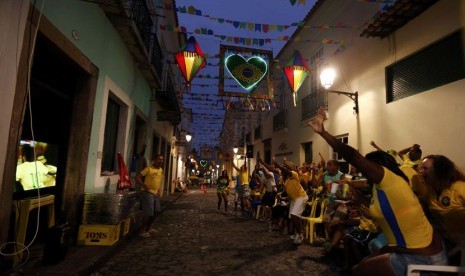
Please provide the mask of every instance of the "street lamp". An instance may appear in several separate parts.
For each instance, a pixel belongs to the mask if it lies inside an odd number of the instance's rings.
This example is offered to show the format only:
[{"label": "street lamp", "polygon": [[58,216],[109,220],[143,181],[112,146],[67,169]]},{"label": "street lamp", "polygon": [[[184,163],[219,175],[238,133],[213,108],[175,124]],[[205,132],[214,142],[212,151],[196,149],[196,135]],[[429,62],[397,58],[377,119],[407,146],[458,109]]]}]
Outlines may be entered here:
[{"label": "street lamp", "polygon": [[339,95],[344,95],[348,97],[354,101],[354,105],[355,105],[353,109],[356,115],[357,113],[357,116],[359,112],[358,97],[358,92],[353,93],[349,92],[345,92],[332,90],[328,90],[333,84],[334,80],[336,76],[334,69],[330,68],[326,68],[321,72],[320,77],[321,84],[326,90],[326,92],[331,93],[335,93]]},{"label": "street lamp", "polygon": [[192,138],[192,135],[188,132],[185,137],[187,142],[190,142]]},{"label": "street lamp", "polygon": [[238,152],[238,148],[236,145],[233,149],[234,154],[237,154]]}]

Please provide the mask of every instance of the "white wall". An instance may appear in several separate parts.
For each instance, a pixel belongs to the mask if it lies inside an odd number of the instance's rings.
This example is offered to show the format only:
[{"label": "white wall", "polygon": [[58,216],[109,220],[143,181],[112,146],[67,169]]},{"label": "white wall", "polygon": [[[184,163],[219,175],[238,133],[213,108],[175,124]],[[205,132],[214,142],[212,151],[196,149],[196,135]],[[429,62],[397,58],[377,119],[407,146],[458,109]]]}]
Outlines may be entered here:
[{"label": "white wall", "polygon": [[[344,96],[333,94],[328,95],[328,111],[329,119],[326,125],[328,131],[334,135],[349,134],[349,144],[364,154],[374,150],[370,145],[371,139],[385,149],[402,149],[417,143],[421,145],[424,154],[442,154],[448,157],[464,170],[465,166],[465,156],[461,146],[465,138],[465,106],[464,79],[406,98],[386,104],[385,67],[421,49],[464,26],[465,14],[465,2],[458,0],[440,1],[386,39],[359,37],[362,30],[348,40],[344,51],[336,55],[327,55],[325,63],[335,66],[340,75],[331,89],[350,92],[358,91],[360,112],[358,119],[353,113],[353,101]],[[329,159],[331,151],[328,145],[307,126],[301,120],[301,107],[294,108],[289,98],[286,104],[288,112],[287,131],[272,132],[272,115],[263,120],[263,138],[273,138],[273,155],[279,152],[278,147],[284,141],[294,154],[286,158],[300,165],[303,161],[301,143],[313,142],[313,161],[319,161],[318,153]],[[318,45],[299,49],[306,59],[319,49]],[[280,63],[286,62],[288,57],[295,49],[289,46],[282,55]],[[326,34],[318,33],[322,37],[331,37],[333,30],[329,29]],[[346,10],[345,13],[357,13],[357,10]],[[300,88],[307,89],[308,81]],[[328,7],[323,7],[325,13],[329,13]],[[298,91],[303,99],[305,92]],[[328,46],[324,53],[330,53]]]},{"label": "white wall", "polygon": [[[3,179],[6,153],[7,151],[10,128],[10,123],[13,107],[13,102],[16,90],[17,69],[19,65],[19,59],[21,55],[23,40],[23,36],[26,20],[26,16],[21,17],[20,14],[26,14],[30,3],[26,1],[22,2],[13,0],[2,1],[0,3],[0,83],[1,91],[0,93],[2,100],[0,104],[0,179]],[[1,193],[1,185],[0,190]]]}]

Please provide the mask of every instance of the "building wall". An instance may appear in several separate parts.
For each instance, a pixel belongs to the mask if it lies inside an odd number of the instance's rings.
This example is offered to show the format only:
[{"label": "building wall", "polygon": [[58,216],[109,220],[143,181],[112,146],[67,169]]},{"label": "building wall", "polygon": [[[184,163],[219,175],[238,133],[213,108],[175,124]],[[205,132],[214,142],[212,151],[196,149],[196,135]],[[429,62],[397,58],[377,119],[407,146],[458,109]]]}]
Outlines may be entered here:
[{"label": "building wall", "polygon": [[[113,187],[117,183],[118,175],[106,176],[100,175],[101,159],[101,152],[103,148],[103,138],[105,126],[105,117],[109,91],[115,94],[128,107],[126,122],[124,131],[125,143],[120,150],[124,155],[127,166],[131,159],[132,149],[131,132],[134,127],[134,110],[136,106],[145,116],[149,117],[148,129],[146,139],[148,146],[145,157],[150,159],[152,136],[157,135],[169,141],[172,135],[173,127],[169,122],[156,122],[156,112],[163,108],[150,100],[152,91],[138,69],[130,53],[113,26],[107,18],[103,10],[96,4],[81,1],[63,2],[58,1],[44,7],[44,14],[98,67],[100,73],[97,91],[91,138],[88,168],[86,179],[86,192],[101,192],[108,180]],[[77,30],[79,34],[79,40],[72,40],[71,35],[72,30]]]},{"label": "building wall", "polygon": [[[421,145],[424,154],[442,154],[447,156],[463,169],[465,169],[465,156],[457,147],[465,138],[465,125],[462,120],[465,116],[465,96],[463,92],[465,85],[464,79],[406,98],[386,104],[385,67],[421,49],[464,26],[465,10],[465,2],[457,0],[440,1],[387,38],[370,38],[360,37],[361,30],[347,39],[344,51],[335,55],[328,49],[332,46],[325,46],[325,63],[334,66],[339,75],[331,89],[349,92],[359,91],[359,103],[360,113],[358,117],[353,114],[353,101],[342,95],[328,94],[328,113],[329,119],[326,124],[327,131],[334,135],[349,134],[349,144],[364,154],[374,150],[370,144],[371,139],[385,149],[403,149],[416,143]],[[272,125],[272,116],[267,116],[264,121],[264,137],[273,137],[273,155],[279,153],[278,146],[285,141],[292,153],[287,159],[300,164],[304,161],[300,143],[313,142],[313,161],[319,161],[318,152],[329,160],[332,151],[325,141],[313,132],[301,119],[301,107],[293,107],[289,96],[286,105],[288,111],[287,130],[271,133],[268,126]],[[299,48],[305,58],[312,56],[319,46]],[[289,56],[293,51],[294,47],[288,47],[283,54],[281,64],[286,60],[283,56]],[[309,85],[307,79],[299,92],[303,98]],[[327,30],[326,37],[330,38],[334,30]],[[329,13],[328,7],[323,4],[322,12]]]},{"label": "building wall", "polygon": [[[23,39],[23,34],[27,18],[26,16],[21,17],[20,14],[27,14],[28,8],[28,3],[12,0],[0,1],[0,83],[2,100],[0,102],[0,177],[1,181],[0,190],[0,199],[4,207],[11,205],[11,197],[12,187],[11,183],[6,182],[4,178],[5,172],[5,165],[7,156],[7,152],[11,151],[8,144],[10,129],[10,123],[12,115],[14,97],[16,88],[17,70],[19,62],[19,57],[22,49]],[[9,218],[10,212],[0,212],[0,224],[5,225],[9,224]],[[7,231],[0,231],[0,241],[5,241],[7,237]]]}]

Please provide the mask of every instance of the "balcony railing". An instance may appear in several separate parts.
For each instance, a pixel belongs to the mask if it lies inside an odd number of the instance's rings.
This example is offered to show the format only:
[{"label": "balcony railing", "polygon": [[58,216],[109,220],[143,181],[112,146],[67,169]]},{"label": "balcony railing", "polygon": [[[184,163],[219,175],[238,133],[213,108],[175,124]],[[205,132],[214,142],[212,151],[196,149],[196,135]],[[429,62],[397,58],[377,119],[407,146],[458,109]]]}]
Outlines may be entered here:
[{"label": "balcony railing", "polygon": [[167,78],[166,90],[155,90],[152,96],[152,100],[158,101],[163,108],[163,110],[170,112],[167,120],[171,121],[174,125],[178,124],[181,120],[180,110],[175,90],[170,77]]},{"label": "balcony railing", "polygon": [[311,118],[316,115],[320,106],[325,106],[323,107],[327,108],[327,94],[322,88],[318,91],[310,94],[302,99],[302,116],[301,120],[303,121]]},{"label": "balcony railing", "polygon": [[145,0],[96,0],[95,2],[100,4],[101,7],[105,12],[133,56],[141,71],[151,87],[159,90],[161,86],[160,81],[163,68],[162,63],[163,56],[155,32],[155,28],[151,13]]},{"label": "balcony railing", "polygon": [[152,18],[151,20],[150,12],[148,8],[145,0],[129,0],[125,2],[129,9],[129,16],[135,24],[139,32],[144,45],[146,50],[149,51],[151,50],[153,41],[150,34],[154,24]]}]

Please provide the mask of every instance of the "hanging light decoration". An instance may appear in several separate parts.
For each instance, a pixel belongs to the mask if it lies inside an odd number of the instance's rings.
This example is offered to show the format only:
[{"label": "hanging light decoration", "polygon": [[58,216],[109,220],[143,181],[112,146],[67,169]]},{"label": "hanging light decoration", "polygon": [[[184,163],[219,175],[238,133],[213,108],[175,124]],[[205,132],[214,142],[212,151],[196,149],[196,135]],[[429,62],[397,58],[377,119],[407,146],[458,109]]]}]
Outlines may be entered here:
[{"label": "hanging light decoration", "polygon": [[292,93],[293,99],[293,103],[296,107],[296,97],[297,92],[307,76],[310,70],[304,59],[302,57],[300,53],[296,50],[292,55],[288,63],[284,68],[284,72],[288,81]]},{"label": "hanging light decoration", "polygon": [[176,55],[176,60],[179,67],[185,80],[186,84],[186,91],[190,91],[190,84],[193,78],[205,67],[206,63],[204,55],[197,42],[195,37],[191,36],[188,40],[182,51],[178,52]]}]

